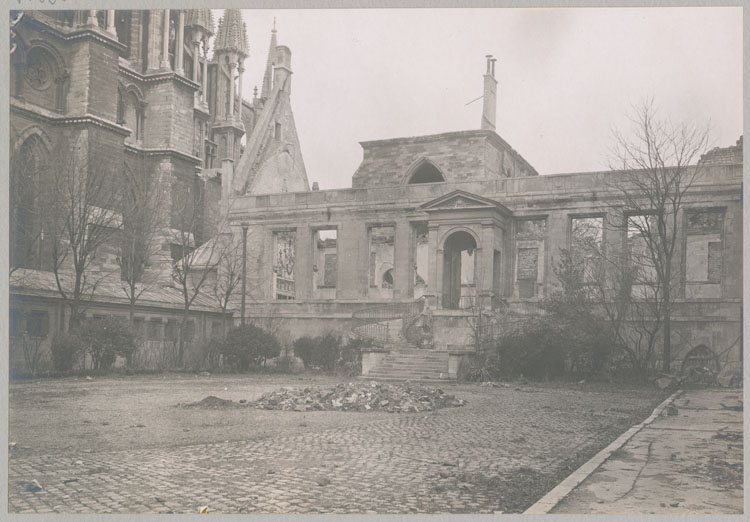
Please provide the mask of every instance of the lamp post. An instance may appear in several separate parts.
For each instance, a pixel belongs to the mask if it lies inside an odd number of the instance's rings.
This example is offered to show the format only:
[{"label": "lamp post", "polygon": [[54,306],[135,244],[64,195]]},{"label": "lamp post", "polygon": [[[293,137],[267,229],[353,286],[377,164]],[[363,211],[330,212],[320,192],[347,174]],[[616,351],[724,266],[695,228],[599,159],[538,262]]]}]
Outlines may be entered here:
[{"label": "lamp post", "polygon": [[245,322],[246,296],[246,259],[247,241],[248,223],[242,223],[241,225],[243,237],[242,250],[242,281],[241,290],[242,294],[241,299],[241,325],[244,326]]}]

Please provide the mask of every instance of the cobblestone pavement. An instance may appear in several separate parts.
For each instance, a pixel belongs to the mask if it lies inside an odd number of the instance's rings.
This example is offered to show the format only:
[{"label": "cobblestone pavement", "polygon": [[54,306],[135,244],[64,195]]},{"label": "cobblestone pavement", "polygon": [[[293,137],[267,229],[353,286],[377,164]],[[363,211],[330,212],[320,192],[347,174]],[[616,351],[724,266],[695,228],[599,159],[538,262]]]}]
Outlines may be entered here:
[{"label": "cobblestone pavement", "polygon": [[[9,458],[9,511],[17,513],[50,512],[81,513],[195,513],[206,504],[210,512],[233,513],[491,513],[500,509],[503,490],[490,482],[463,483],[449,476],[457,471],[510,479],[520,468],[555,474],[564,459],[583,450],[592,455],[630,426],[635,408],[645,417],[659,400],[645,394],[534,388],[478,388],[464,392],[459,386],[449,392],[470,400],[467,406],[425,414],[394,414],[383,420],[303,433],[290,433],[263,439],[67,455],[36,454]],[[35,479],[43,489],[33,492]],[[369,415],[365,413],[341,413],[345,415]]]}]

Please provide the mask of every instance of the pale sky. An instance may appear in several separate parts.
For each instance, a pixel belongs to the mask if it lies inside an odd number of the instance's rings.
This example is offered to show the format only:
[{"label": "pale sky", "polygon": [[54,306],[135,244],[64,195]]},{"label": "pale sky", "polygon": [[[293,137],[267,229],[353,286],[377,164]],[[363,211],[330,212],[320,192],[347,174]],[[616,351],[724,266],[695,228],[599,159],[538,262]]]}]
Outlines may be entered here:
[{"label": "pale sky", "polygon": [[250,55],[245,64],[243,95],[250,99],[254,85],[261,85],[273,21],[276,17],[278,43],[290,47],[292,54],[292,104],[309,180],[319,182],[321,189],[351,187],[351,177],[362,159],[361,141],[430,134],[479,128],[482,100],[465,105],[481,95],[486,53],[495,55],[498,86],[497,132],[542,174],[606,170],[612,127],[626,129],[631,105],[651,97],[663,117],[711,125],[712,146],[732,146],[742,132],[742,8],[697,8],[447,9],[246,10],[242,13],[247,25]]}]

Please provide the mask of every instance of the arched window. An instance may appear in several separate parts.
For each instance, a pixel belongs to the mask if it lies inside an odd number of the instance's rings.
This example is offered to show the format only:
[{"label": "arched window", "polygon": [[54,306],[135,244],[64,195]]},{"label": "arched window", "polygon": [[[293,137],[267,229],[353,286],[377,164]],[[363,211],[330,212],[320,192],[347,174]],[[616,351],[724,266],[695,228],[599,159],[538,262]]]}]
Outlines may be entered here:
[{"label": "arched window", "polygon": [[12,267],[40,268],[41,246],[40,242],[43,238],[42,224],[40,219],[42,176],[48,161],[47,149],[39,135],[33,134],[25,140],[21,147],[11,156],[10,189],[10,253]]},{"label": "arched window", "polygon": [[382,282],[381,284],[382,288],[393,288],[393,269],[389,269],[383,274],[382,278]]},{"label": "arched window", "polygon": [[428,161],[424,161],[413,172],[409,179],[408,184],[416,184],[427,183],[444,182],[445,180],[441,172],[435,165]]},{"label": "arched window", "polygon": [[[34,45],[24,55],[25,61],[15,63],[14,95],[23,97],[27,102],[60,112],[65,111],[65,97],[67,82],[69,76],[63,60],[61,56],[54,47],[43,42]],[[17,51],[12,55],[21,58],[21,54]]]},{"label": "arched window", "polygon": [[132,134],[126,140],[132,143],[143,139],[144,121],[144,111],[143,104],[137,95],[132,90],[124,93],[124,100],[122,104],[122,124],[132,130]]},{"label": "arched window", "polygon": [[126,94],[120,89],[118,89],[117,94],[117,106],[116,123],[120,124],[124,124],[125,120],[125,100]]}]

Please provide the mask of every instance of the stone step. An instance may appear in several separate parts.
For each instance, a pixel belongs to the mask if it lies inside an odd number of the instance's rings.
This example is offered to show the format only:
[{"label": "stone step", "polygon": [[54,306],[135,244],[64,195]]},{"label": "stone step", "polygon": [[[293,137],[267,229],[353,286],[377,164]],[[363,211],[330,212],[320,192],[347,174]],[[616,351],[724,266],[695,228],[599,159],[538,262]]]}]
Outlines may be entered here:
[{"label": "stone step", "polygon": [[416,366],[421,367],[423,366],[438,367],[448,363],[448,360],[442,361],[415,361],[395,360],[391,360],[385,359],[381,364],[385,366],[405,366],[403,367]]},{"label": "stone step", "polygon": [[447,376],[449,353],[431,350],[420,349],[408,344],[395,344],[391,346],[392,351],[367,375],[362,378],[376,380],[442,382],[452,380]]},{"label": "stone step", "polygon": [[390,361],[383,361],[377,366],[383,368],[441,368],[444,366],[448,366],[448,361],[443,361],[427,362],[423,361],[411,363],[406,362]]},{"label": "stone step", "polygon": [[366,376],[362,376],[362,379],[366,380],[383,381],[412,381],[435,382],[440,382],[451,381],[452,379],[445,374],[442,378],[438,375],[431,375],[409,374],[403,375],[381,374],[370,374]]}]

